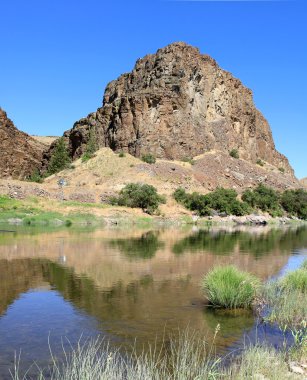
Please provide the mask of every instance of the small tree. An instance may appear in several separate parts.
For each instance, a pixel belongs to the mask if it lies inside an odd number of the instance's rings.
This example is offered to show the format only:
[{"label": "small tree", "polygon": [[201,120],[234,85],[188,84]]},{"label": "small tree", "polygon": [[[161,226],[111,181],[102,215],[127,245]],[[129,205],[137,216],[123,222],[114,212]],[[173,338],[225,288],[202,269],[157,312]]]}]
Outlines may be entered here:
[{"label": "small tree", "polygon": [[93,127],[91,127],[89,131],[89,136],[88,141],[86,145],[85,151],[82,157],[82,162],[87,161],[94,156],[94,154],[97,150],[98,149],[96,141],[96,137],[95,128]]},{"label": "small tree", "polygon": [[48,165],[47,174],[50,175],[57,173],[62,170],[68,167],[71,161],[68,150],[65,143],[64,137],[60,137],[62,138],[59,138],[55,147]]},{"label": "small tree", "polygon": [[152,214],[157,210],[160,203],[165,203],[165,198],[158,194],[156,188],[152,186],[147,184],[129,183],[121,190],[118,197],[114,197],[110,199],[111,204],[117,204],[121,206],[125,206],[133,208],[142,208],[145,213]]},{"label": "small tree", "polygon": [[238,159],[239,158],[239,154],[237,149],[232,149],[229,153],[231,157]]}]

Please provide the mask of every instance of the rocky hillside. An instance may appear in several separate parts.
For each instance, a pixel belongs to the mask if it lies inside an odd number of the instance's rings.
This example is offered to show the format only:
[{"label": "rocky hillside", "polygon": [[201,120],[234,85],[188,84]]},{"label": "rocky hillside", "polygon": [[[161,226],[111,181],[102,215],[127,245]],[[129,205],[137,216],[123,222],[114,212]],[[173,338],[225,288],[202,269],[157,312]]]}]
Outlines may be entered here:
[{"label": "rocky hillside", "polygon": [[0,149],[1,153],[0,166],[0,178],[9,178],[24,179],[32,174],[36,169],[40,169],[42,163],[43,151],[49,148],[25,133],[18,130],[14,125],[12,121],[8,118],[6,113],[0,107]]},{"label": "rocky hillside", "polygon": [[307,189],[307,177],[304,178],[303,177],[300,181],[300,185],[301,183],[302,187]]},{"label": "rocky hillside", "polygon": [[[162,208],[165,215],[171,215],[181,209],[172,197],[173,192],[180,186],[189,192],[195,191],[203,193],[216,189],[216,187],[221,186],[235,189],[239,193],[246,189],[255,187],[260,183],[283,190],[300,186],[298,181],[286,173],[282,174],[279,170],[267,164],[263,167],[254,165],[247,161],[230,157],[227,153],[216,151],[195,157],[193,163],[173,160],[158,159],[155,164],[148,164],[129,154],[122,157],[109,148],[100,148],[92,159],[84,162],[80,159],[76,160],[73,165],[57,174],[46,178],[42,184],[16,181],[0,181],[0,194],[7,194],[11,197],[24,199],[30,196],[36,196],[51,199],[59,199],[65,198],[65,200],[93,203],[106,203],[110,197],[115,195],[127,184],[133,182],[146,183],[155,186],[159,193],[166,196],[167,202]],[[63,189],[59,189],[58,182],[60,178],[65,180],[65,185]]]},{"label": "rocky hillside", "polygon": [[133,70],[108,84],[104,95],[103,106],[74,124],[73,128],[65,133],[69,143],[72,157],[77,158],[82,154],[88,140],[90,130],[95,134],[99,147],[109,147],[115,151],[124,151],[138,157],[145,153],[151,153],[160,158],[173,159],[189,158],[216,150],[227,153],[232,149],[238,149],[240,158],[255,164],[257,160],[261,160],[293,176],[293,171],[286,157],[276,151],[269,124],[261,113],[255,107],[251,90],[246,87],[228,72],[220,68],[214,59],[206,55],[201,54],[197,48],[178,42],[158,50],[156,54],[148,55],[137,61]]}]

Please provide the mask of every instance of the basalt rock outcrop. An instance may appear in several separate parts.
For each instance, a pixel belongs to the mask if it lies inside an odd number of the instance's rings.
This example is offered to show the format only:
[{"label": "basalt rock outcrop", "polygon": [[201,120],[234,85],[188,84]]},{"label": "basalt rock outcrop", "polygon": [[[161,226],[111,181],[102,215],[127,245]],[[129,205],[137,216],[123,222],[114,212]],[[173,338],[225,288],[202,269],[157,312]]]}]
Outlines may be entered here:
[{"label": "basalt rock outcrop", "polygon": [[247,88],[230,73],[220,68],[214,59],[207,55],[201,54],[197,48],[178,42],[158,50],[155,54],[146,56],[136,62],[134,69],[108,84],[105,91],[102,107],[75,123],[72,129],[64,133],[68,140],[72,158],[80,157],[85,148],[91,130],[95,133],[98,147],[111,147],[114,151],[124,151],[138,157],[146,153],[151,153],[160,158],[179,159],[194,157],[203,153],[216,150],[228,153],[232,149],[237,149],[241,158],[253,163],[260,159],[293,176],[293,171],[286,157],[276,151],[269,124],[264,117],[255,107],[251,90]]},{"label": "basalt rock outcrop", "polygon": [[47,148],[45,145],[37,141],[27,134],[18,130],[14,125],[12,121],[8,118],[6,113],[0,107],[0,149],[1,153],[0,162],[0,178],[7,178],[24,179],[31,175],[36,169],[40,169],[42,164],[43,151]]}]

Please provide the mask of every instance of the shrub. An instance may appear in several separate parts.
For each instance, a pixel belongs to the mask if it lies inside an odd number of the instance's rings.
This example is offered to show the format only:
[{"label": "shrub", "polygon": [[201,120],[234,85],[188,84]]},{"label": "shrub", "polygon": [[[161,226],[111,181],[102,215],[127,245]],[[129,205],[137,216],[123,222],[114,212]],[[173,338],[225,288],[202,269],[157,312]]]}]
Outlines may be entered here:
[{"label": "shrub", "polygon": [[184,204],[187,199],[187,195],[186,191],[182,188],[177,188],[173,194],[173,198],[179,203]]},{"label": "shrub", "polygon": [[281,173],[285,173],[285,169],[283,167],[279,167],[278,169]]},{"label": "shrub", "polygon": [[252,207],[257,207],[263,211],[267,211],[272,215],[273,213],[278,214],[282,214],[282,212],[279,201],[281,195],[277,191],[262,184],[260,184],[253,190],[245,190],[242,196],[242,200],[248,204]]},{"label": "shrub", "polygon": [[291,215],[295,215],[302,219],[307,219],[307,191],[306,191],[302,189],[297,189],[299,190],[285,190],[281,197],[281,204],[284,209]]},{"label": "shrub", "polygon": [[42,183],[43,181],[43,177],[40,173],[38,169],[35,169],[32,173],[28,178],[28,181],[33,182]]},{"label": "shrub", "polygon": [[64,169],[68,167],[71,161],[68,150],[66,146],[65,141],[63,137],[59,138],[53,151],[52,154],[51,158],[48,165],[47,174],[50,175],[57,173]]},{"label": "shrub", "polygon": [[264,162],[260,159],[257,159],[256,164],[260,166],[264,166]]},{"label": "shrub", "polygon": [[186,162],[191,164],[192,165],[196,164],[195,163],[195,162],[192,158],[188,157],[184,157],[182,160],[182,162]]},{"label": "shrub", "polygon": [[149,154],[144,154],[141,159],[143,159],[141,160],[149,164],[154,164],[156,161],[155,155],[154,157],[152,154],[148,153]]},{"label": "shrub", "polygon": [[178,188],[173,195],[174,199],[179,203],[183,204],[184,206],[192,211],[196,211],[201,216],[209,215],[212,213],[212,209],[222,213],[237,215],[244,215],[250,213],[250,208],[247,203],[242,202],[237,199],[237,194],[235,190],[229,189],[219,188],[214,191],[210,193],[205,195],[195,192],[191,194],[187,194],[184,189]]},{"label": "shrub", "polygon": [[239,158],[239,154],[237,149],[232,149],[229,153],[231,157],[238,159]]},{"label": "shrub", "polygon": [[239,270],[233,266],[226,266],[222,267],[217,267],[211,270],[204,278],[202,283],[202,287],[212,305],[230,309],[237,308],[250,308],[255,297],[258,286],[258,279],[250,274]]},{"label": "shrub", "polygon": [[118,157],[122,158],[125,157],[125,154],[122,150],[120,153],[119,151]]},{"label": "shrub", "polygon": [[158,194],[156,188],[148,184],[144,184],[130,183],[125,186],[120,192],[118,197],[115,197],[110,200],[112,204],[116,204],[121,206],[125,206],[133,208],[141,208],[145,212],[151,214],[155,212],[158,208],[159,204],[165,203],[165,198]]}]

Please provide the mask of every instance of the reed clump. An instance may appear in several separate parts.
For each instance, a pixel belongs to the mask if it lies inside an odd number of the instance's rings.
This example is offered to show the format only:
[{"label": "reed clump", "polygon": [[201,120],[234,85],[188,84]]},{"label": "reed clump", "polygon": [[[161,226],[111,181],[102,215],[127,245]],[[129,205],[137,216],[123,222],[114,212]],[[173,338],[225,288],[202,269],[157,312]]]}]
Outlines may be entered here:
[{"label": "reed clump", "polygon": [[210,303],[215,306],[232,309],[239,308],[251,308],[253,302],[255,298],[259,284],[258,279],[249,273],[240,270],[233,266],[219,266],[214,268],[206,274],[202,282],[202,287]]}]

